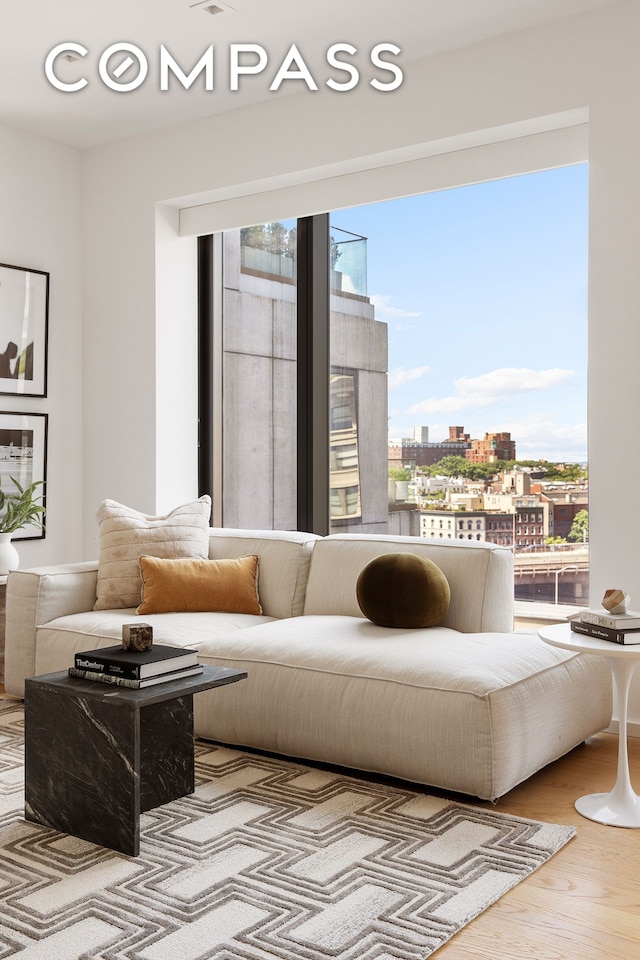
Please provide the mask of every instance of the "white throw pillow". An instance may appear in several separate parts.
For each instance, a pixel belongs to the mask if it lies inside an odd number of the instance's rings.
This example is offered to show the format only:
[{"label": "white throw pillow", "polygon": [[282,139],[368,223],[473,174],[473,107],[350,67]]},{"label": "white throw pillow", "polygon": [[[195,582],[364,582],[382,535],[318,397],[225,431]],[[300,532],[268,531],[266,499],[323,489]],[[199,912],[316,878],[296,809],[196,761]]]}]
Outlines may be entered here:
[{"label": "white throw pillow", "polygon": [[205,494],[196,501],[179,506],[164,516],[148,516],[112,500],[105,500],[96,511],[99,527],[99,556],[95,610],[137,607],[141,600],[141,580],[139,558],[143,555],[165,558],[209,558],[209,523],[212,499]]}]

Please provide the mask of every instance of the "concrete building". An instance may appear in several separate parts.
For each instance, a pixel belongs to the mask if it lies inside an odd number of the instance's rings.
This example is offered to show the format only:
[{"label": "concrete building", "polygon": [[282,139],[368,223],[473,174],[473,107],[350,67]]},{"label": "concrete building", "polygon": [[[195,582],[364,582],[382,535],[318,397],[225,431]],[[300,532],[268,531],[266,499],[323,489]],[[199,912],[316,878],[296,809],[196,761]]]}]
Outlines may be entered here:
[{"label": "concrete building", "polygon": [[450,491],[447,492],[447,501],[453,509],[476,511],[484,509],[483,496],[482,492],[465,490],[461,493]]},{"label": "concrete building", "polygon": [[531,473],[521,468],[516,468],[513,470],[503,472],[501,481],[495,486],[499,492],[506,494],[513,494],[521,496],[528,495],[532,492],[531,485]]},{"label": "concrete building", "polygon": [[[282,529],[296,529],[296,300],[295,267],[290,254],[243,245],[240,230],[224,234],[224,283],[223,374],[225,389],[223,441],[223,521],[225,526]],[[344,532],[353,527],[364,532],[386,532],[388,523],[386,450],[387,446],[387,325],[375,319],[374,308],[366,295],[352,291],[353,283],[344,273],[333,272],[331,300],[330,461],[330,513],[332,530]],[[344,282],[351,288],[347,292],[335,288]],[[257,471],[261,482],[254,482]]]}]

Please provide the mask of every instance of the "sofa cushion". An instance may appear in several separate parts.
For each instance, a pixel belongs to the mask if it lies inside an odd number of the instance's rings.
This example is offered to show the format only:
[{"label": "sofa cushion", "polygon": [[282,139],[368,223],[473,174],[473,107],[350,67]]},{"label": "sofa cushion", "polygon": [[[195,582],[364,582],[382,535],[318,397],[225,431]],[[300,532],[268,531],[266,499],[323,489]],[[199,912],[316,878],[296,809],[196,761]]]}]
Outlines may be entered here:
[{"label": "sofa cushion", "polygon": [[[122,640],[122,624],[136,622],[136,609],[130,608],[100,611],[91,611],[63,616],[37,628],[33,674],[44,674],[66,669],[73,664],[74,653],[112,645]],[[230,613],[187,612],[145,615],[145,623],[152,625],[154,646],[164,644],[176,647],[199,648],[205,643],[270,622],[273,618],[248,614]]]},{"label": "sofa cushion", "polygon": [[376,558],[368,563],[359,575],[356,586],[356,593],[359,605],[365,616],[374,623],[382,626],[396,628],[412,628],[429,627],[440,623],[446,614],[450,603],[450,589],[445,576],[435,563],[414,553],[389,553]]},{"label": "sofa cushion", "polygon": [[513,554],[506,548],[487,543],[466,541],[462,543],[451,541],[437,542],[417,537],[374,534],[336,534],[324,538],[314,545],[304,608],[304,615],[330,614],[362,617],[356,594],[357,579],[365,565],[377,556],[387,553],[409,552],[424,556],[436,563],[446,577],[451,590],[451,603],[441,625],[464,632],[512,631],[513,625]]},{"label": "sofa cushion", "polygon": [[259,577],[259,595],[264,614],[276,618],[286,618],[302,614],[310,560],[313,546],[320,538],[315,534],[293,531],[243,530],[231,528],[212,528],[210,532],[209,555],[210,559],[235,558],[254,554],[260,556]]},{"label": "sofa cushion", "polygon": [[138,606],[141,598],[141,582],[139,559],[143,554],[159,557],[207,557],[209,546],[209,523],[211,500],[209,496],[203,496],[196,501],[182,505],[162,516],[146,515],[112,500],[104,500],[96,512],[99,525],[100,544],[96,593],[95,610],[116,609]]},{"label": "sofa cushion", "polygon": [[248,681],[222,688],[212,697],[195,698],[195,731],[198,736],[370,771],[490,799],[498,797],[608,724],[611,716],[611,673],[602,658],[583,656],[548,646],[536,634],[494,633],[462,634],[439,625],[422,631],[378,627],[362,617],[303,616],[208,640],[199,649],[200,662],[247,670]]},{"label": "sofa cushion", "polygon": [[259,557],[254,555],[235,559],[212,560],[197,558],[164,559],[144,556],[139,559],[142,582],[142,601],[137,610],[138,614],[145,615],[155,613],[211,611],[262,615],[258,593],[258,575]]}]

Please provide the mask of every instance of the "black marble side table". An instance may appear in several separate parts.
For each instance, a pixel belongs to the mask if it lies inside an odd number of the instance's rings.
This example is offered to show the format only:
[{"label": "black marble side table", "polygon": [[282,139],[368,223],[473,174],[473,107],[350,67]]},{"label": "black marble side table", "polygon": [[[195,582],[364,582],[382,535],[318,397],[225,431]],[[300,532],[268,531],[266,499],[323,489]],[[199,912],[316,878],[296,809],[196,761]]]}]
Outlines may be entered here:
[{"label": "black marble side table", "polygon": [[139,814],[195,791],[193,715],[193,694],[244,679],[248,675],[240,670],[204,666],[203,674],[135,690],[72,678],[64,671],[27,679],[25,687],[25,818],[132,856],[139,855]]}]

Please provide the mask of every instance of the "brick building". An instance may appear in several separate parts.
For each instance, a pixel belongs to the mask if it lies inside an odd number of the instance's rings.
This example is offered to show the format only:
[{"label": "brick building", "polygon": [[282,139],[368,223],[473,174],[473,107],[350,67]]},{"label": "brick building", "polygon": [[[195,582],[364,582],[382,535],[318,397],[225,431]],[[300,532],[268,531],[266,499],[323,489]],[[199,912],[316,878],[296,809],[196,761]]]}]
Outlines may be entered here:
[{"label": "brick building", "polygon": [[516,459],[516,445],[507,431],[497,433],[485,433],[484,440],[472,440],[465,454],[466,458],[475,463],[491,463],[500,460],[507,461]]},{"label": "brick building", "polygon": [[510,433],[485,433],[484,440],[472,440],[462,426],[449,426],[448,438],[441,442],[428,442],[428,427],[414,427],[414,438],[402,438],[389,440],[388,453],[389,468],[406,467],[410,469],[425,466],[430,466],[447,456],[461,456],[477,463],[490,463],[499,460],[511,460],[516,458],[516,444],[511,439]]}]

